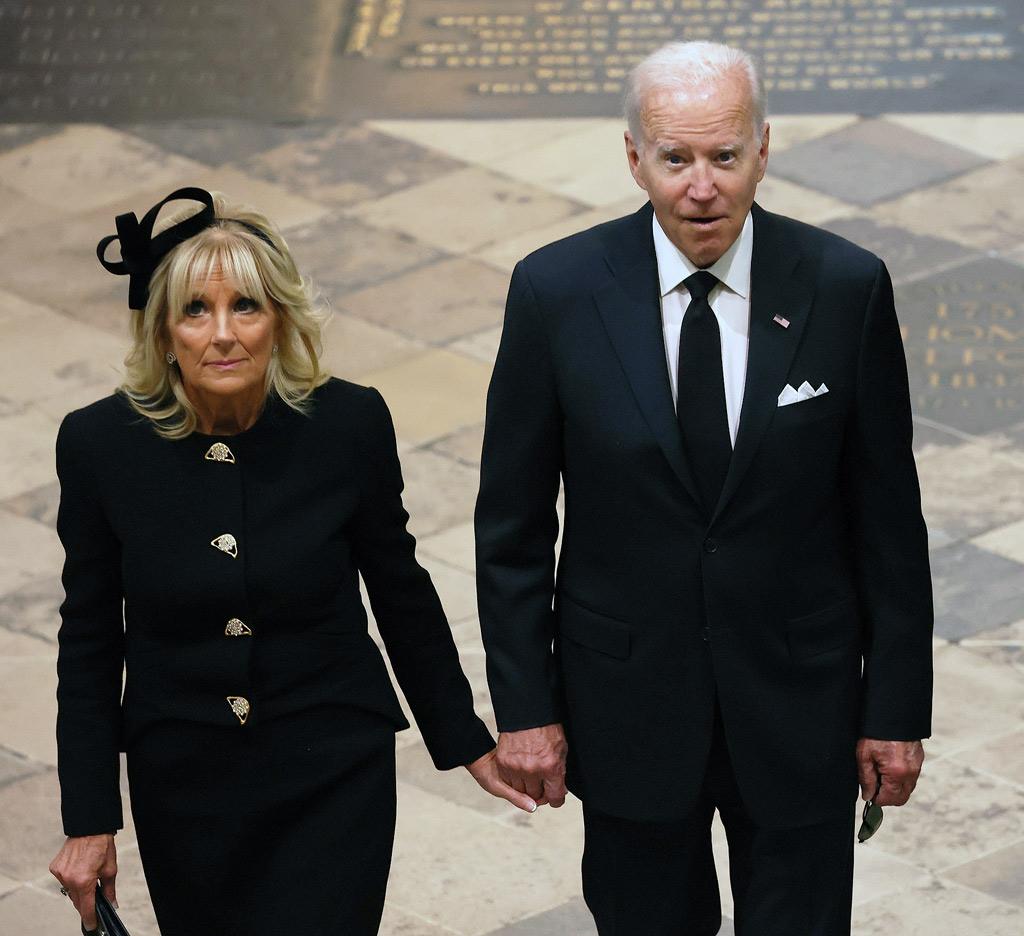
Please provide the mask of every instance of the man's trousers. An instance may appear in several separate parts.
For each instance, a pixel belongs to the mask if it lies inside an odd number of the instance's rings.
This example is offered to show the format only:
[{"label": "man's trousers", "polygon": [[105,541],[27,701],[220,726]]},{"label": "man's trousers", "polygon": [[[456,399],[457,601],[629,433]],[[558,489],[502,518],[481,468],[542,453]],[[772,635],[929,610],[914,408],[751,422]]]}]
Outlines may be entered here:
[{"label": "man's trousers", "polygon": [[738,790],[722,732],[720,715],[717,711],[714,738],[699,803],[687,817],[674,822],[636,822],[599,813],[584,807],[585,845],[582,870],[584,898],[595,919],[600,936],[715,936],[721,927],[720,897],[712,850],[711,821],[717,808],[727,833],[736,936],[849,936],[853,873],[853,802],[850,814],[823,824],[778,830],[759,828],[746,812]]}]

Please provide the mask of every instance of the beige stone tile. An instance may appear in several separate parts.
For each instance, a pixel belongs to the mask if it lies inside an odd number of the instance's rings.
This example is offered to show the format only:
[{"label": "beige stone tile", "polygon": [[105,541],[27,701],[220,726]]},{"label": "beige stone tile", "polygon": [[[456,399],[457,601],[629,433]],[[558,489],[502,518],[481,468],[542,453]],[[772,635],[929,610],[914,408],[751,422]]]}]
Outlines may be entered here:
[{"label": "beige stone tile", "polygon": [[[249,175],[231,166],[222,166],[215,169],[203,167],[182,180],[181,184],[195,185],[213,191],[221,191],[233,202],[239,202],[253,207],[268,217],[283,230],[314,222],[328,214],[328,208],[313,201],[294,194],[281,187]],[[163,196],[156,195],[153,203]]]},{"label": "beige stone tile", "polygon": [[1021,463],[1018,456],[1011,451],[993,451],[981,444],[965,443],[961,445],[933,449],[917,458],[917,467],[921,483],[924,515],[930,530],[944,533],[953,539],[979,534],[1010,523],[1024,515],[1024,487],[1021,483]]},{"label": "beige stone tile", "polygon": [[438,531],[469,520],[472,516],[476,496],[477,474],[475,470],[428,450],[418,449],[402,454],[402,466],[406,489],[403,495],[405,505],[411,517],[410,529],[417,538],[426,537]]},{"label": "beige stone tile", "polygon": [[483,645],[479,622],[475,615],[464,620],[451,625],[453,637],[460,650],[473,650],[479,652],[483,651]]},{"label": "beige stone tile", "polygon": [[600,123],[542,143],[525,152],[516,153],[488,163],[491,170],[554,192],[564,197],[591,206],[608,205],[634,196],[638,188],[629,170],[623,137],[624,127],[618,120]]},{"label": "beige stone tile", "polygon": [[758,186],[756,199],[759,205],[769,211],[791,217],[810,224],[819,224],[825,221],[847,216],[857,213],[858,209],[848,203],[794,183],[780,177],[773,176],[769,167],[768,173]]},{"label": "beige stone tile", "polygon": [[411,271],[346,296],[341,302],[345,311],[412,338],[436,345],[498,325],[502,319],[508,279],[489,265],[465,258],[452,258]]},{"label": "beige stone tile", "polygon": [[398,436],[406,440],[421,443],[446,435],[462,427],[480,422],[483,415],[485,396],[490,374],[489,368],[462,355],[443,350],[430,350],[391,367],[363,374],[361,381],[379,389],[392,411]]},{"label": "beige stone tile", "polygon": [[64,559],[64,553],[54,529],[31,519],[0,510],[0,522],[3,528],[3,535],[0,539],[0,595],[5,595],[37,579],[59,575]]},{"label": "beige stone tile", "polygon": [[386,901],[378,936],[450,936],[459,932],[433,923],[412,913],[400,909],[393,905],[390,901]]},{"label": "beige stone tile", "polygon": [[944,873],[944,878],[985,893],[997,899],[1024,907],[1024,840]]},{"label": "beige stone tile", "polygon": [[[19,882],[4,875],[0,874],[0,898],[21,886]],[[0,920],[3,920],[3,915],[2,904],[0,904]]]},{"label": "beige stone tile", "polygon": [[0,851],[0,873],[11,879],[25,882],[46,877],[48,865],[65,840],[61,826],[59,786],[55,769],[51,768],[23,778],[0,788],[0,840],[8,845]]},{"label": "beige stone tile", "polygon": [[37,646],[36,654],[31,655],[31,645],[26,643],[20,656],[0,658],[0,735],[4,747],[40,763],[56,765],[55,723],[56,717],[56,648],[32,637],[25,636],[21,639]]},{"label": "beige stone tile", "polygon": [[1008,667],[1000,665],[958,646],[949,646],[934,656],[935,683],[933,697],[933,737],[925,742],[928,756],[939,756],[975,746],[985,740],[1001,736],[1024,723],[1024,678]]},{"label": "beige stone tile", "polygon": [[51,482],[56,479],[54,456],[56,433],[56,426],[44,413],[28,410],[0,419],[0,501]]},{"label": "beige stone tile", "polygon": [[769,114],[770,134],[770,153],[782,152],[792,147],[842,129],[857,122],[860,118],[853,114],[774,115]]},{"label": "beige stone tile", "polygon": [[885,114],[885,120],[903,125],[918,133],[927,135],[975,153],[985,159],[1005,159],[1024,153],[1024,114],[1002,113],[916,113],[912,114]]},{"label": "beige stone tile", "polygon": [[[388,899],[398,908],[465,934],[482,934],[522,918],[527,900],[534,913],[557,905],[579,893],[579,860],[582,844],[570,849],[546,836],[543,820],[552,821],[550,816],[524,816],[529,825],[498,823],[404,783],[399,788],[398,831]],[[542,823],[529,823],[539,817]]]},{"label": "beige stone tile", "polygon": [[551,119],[441,120],[374,120],[368,122],[369,126],[381,132],[422,145],[460,160],[485,166],[494,160],[530,150],[564,136],[602,124],[613,124],[621,128],[621,121],[615,120],[556,118]]},{"label": "beige stone tile", "polygon": [[120,206],[136,193],[163,187],[167,195],[183,179],[194,179],[203,169],[201,164],[164,151],[135,136],[96,124],[72,124],[57,134],[43,138],[0,155],[0,175],[5,185],[66,214],[87,210],[103,205],[118,204],[118,211],[129,210]]},{"label": "beige stone tile", "polygon": [[500,326],[493,329],[488,329],[474,335],[463,338],[449,346],[450,350],[466,355],[491,366],[495,360],[501,336],[502,329]]},{"label": "beige stone tile", "polygon": [[115,392],[121,381],[112,369],[107,368],[109,376],[97,382],[78,384],[70,382],[63,392],[54,394],[40,399],[33,404],[33,408],[51,421],[54,426],[54,438],[62,420],[69,412],[82,408]]},{"label": "beige stone tile", "polygon": [[483,423],[473,426],[469,426],[439,440],[432,445],[433,450],[456,459],[464,464],[478,467],[480,463],[483,437]]},{"label": "beige stone tile", "polygon": [[968,749],[959,751],[951,756],[951,759],[968,767],[972,767],[1024,787],[1024,728],[996,737],[992,738]]},{"label": "beige stone tile", "polygon": [[475,543],[473,523],[467,522],[439,532],[420,541],[420,547],[422,551],[446,563],[460,568],[470,573],[475,572]]},{"label": "beige stone tile", "polygon": [[405,747],[398,753],[396,767],[399,780],[439,797],[449,803],[460,806],[486,816],[501,818],[506,816],[515,808],[508,801],[485,792],[465,769],[459,768],[439,772],[434,766],[425,745],[420,744]]},{"label": "beige stone tile", "polygon": [[561,219],[551,224],[531,229],[508,239],[500,238],[482,250],[476,252],[474,256],[494,266],[506,274],[510,274],[516,263],[535,250],[548,244],[602,223],[633,213],[647,202],[646,193],[634,186],[634,190],[624,198],[612,203]]},{"label": "beige stone tile", "polygon": [[60,217],[63,213],[56,208],[42,203],[0,183],[0,236],[22,229],[46,223]]},{"label": "beige stone tile", "polygon": [[988,532],[971,540],[974,545],[1018,562],[1024,564],[1024,519]]},{"label": "beige stone tile", "polygon": [[124,341],[98,329],[86,326],[58,314],[43,306],[28,302],[10,293],[0,293],[0,305],[13,309],[20,305],[28,312],[4,327],[5,366],[0,371],[0,396],[25,402],[38,402],[55,397],[65,399],[69,390],[103,381],[112,388],[121,381],[121,366],[126,349]]},{"label": "beige stone tile", "polygon": [[339,311],[333,314],[324,332],[324,349],[322,361],[333,375],[358,382],[360,375],[393,366],[419,354],[426,350],[426,344],[375,324]]},{"label": "beige stone tile", "polygon": [[936,872],[959,865],[1024,838],[1024,789],[976,772],[950,759],[926,762],[923,774],[909,804],[900,808],[886,808],[883,830],[872,839],[872,848]]},{"label": "beige stone tile", "polygon": [[422,546],[417,551],[419,561],[428,571],[440,598],[446,615],[450,622],[457,623],[476,616],[476,610],[475,579],[463,569],[457,568],[429,553]]},{"label": "beige stone tile", "polygon": [[1024,911],[974,891],[934,878],[928,885],[909,889],[854,908],[854,933],[858,936],[975,936],[1016,936],[1024,926]]},{"label": "beige stone tile", "polygon": [[580,210],[573,202],[524,182],[511,180],[479,167],[470,167],[351,209],[350,214],[375,227],[398,231],[452,253],[466,253],[490,243],[563,218]]},{"label": "beige stone tile", "polygon": [[915,865],[888,855],[875,848],[869,843],[855,846],[853,901],[855,905],[869,902],[890,894],[897,893],[927,882],[929,878],[928,873]]},{"label": "beige stone tile", "polygon": [[68,899],[57,894],[52,895],[30,886],[23,885],[0,899],[0,926],[9,933],[44,934],[51,936],[66,933],[72,934],[78,931],[79,917]]},{"label": "beige stone tile", "polygon": [[1024,200],[1010,196],[1024,187],[1024,155],[1013,159],[984,167],[954,178],[943,184],[914,192],[901,198],[874,206],[875,217],[924,235],[939,236],[982,250],[1015,248],[1019,245],[1024,223]]}]

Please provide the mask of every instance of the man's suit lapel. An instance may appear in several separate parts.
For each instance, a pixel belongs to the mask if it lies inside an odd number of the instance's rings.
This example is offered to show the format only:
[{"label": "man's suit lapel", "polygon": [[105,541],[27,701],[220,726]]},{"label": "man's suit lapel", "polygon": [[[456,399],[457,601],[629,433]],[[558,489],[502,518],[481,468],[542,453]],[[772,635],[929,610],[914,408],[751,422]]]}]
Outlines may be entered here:
[{"label": "man's suit lapel", "polygon": [[685,458],[676,418],[667,369],[661,316],[659,280],[652,231],[652,208],[649,203],[633,215],[627,235],[605,258],[614,276],[595,290],[594,297],[609,337],[623,368],[641,412],[673,470],[693,499],[699,504],[699,495]]},{"label": "man's suit lapel", "polygon": [[[776,409],[778,396],[785,384],[790,365],[799,343],[813,299],[813,286],[807,260],[794,250],[787,241],[779,220],[755,204],[753,208],[753,243],[748,354],[743,400],[735,447],[714,517],[719,515],[734,495],[753,458]],[[787,327],[773,320],[776,315],[789,322]]]}]

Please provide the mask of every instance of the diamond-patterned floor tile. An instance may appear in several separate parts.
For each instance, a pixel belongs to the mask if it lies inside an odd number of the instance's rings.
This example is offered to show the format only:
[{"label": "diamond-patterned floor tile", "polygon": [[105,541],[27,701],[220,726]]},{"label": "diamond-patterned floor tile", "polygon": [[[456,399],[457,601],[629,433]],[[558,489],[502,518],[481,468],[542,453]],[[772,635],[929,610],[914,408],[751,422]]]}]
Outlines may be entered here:
[{"label": "diamond-patterned floor tile", "polygon": [[945,873],[944,878],[988,894],[997,899],[1024,907],[1024,838],[1021,841],[972,862],[967,863]]},{"label": "diamond-patterned floor tile", "polygon": [[1015,455],[974,443],[963,443],[958,446],[930,449],[918,457],[917,466],[922,488],[924,515],[930,530],[936,533],[941,532],[952,540],[981,534],[1006,525],[1024,516],[1024,487],[1021,483],[1022,464]]},{"label": "diamond-patterned floor tile", "polygon": [[426,350],[426,343],[400,334],[392,330],[339,311],[337,302],[332,304],[333,313],[324,331],[324,350],[320,361],[333,375],[358,382],[361,374],[387,368],[417,355]]},{"label": "diamond-patterned floor tile", "polygon": [[581,206],[569,200],[523,182],[511,180],[478,167],[472,167],[352,208],[350,214],[373,226],[403,232],[421,241],[453,253],[467,252],[579,212]]},{"label": "diamond-patterned floor tile", "polygon": [[757,202],[768,211],[800,219],[808,223],[821,224],[833,219],[853,214],[856,210],[853,205],[836,197],[792,182],[770,170],[757,188]]},{"label": "diamond-patterned floor tile", "polygon": [[[593,919],[582,898],[575,898],[556,907],[492,931],[486,936],[596,936],[597,932]],[[726,932],[723,928],[719,934]]]},{"label": "diamond-patterned floor tile", "polygon": [[638,187],[629,170],[623,137],[623,129],[620,121],[607,121],[569,134],[557,136],[524,152],[515,153],[488,163],[491,170],[548,190],[588,206],[604,206],[634,197]]},{"label": "diamond-patterned floor tile", "polygon": [[507,278],[487,265],[463,258],[453,258],[413,270],[382,283],[345,296],[341,303],[347,312],[429,344],[442,345],[454,339],[501,324],[508,285]]},{"label": "diamond-patterned floor tile", "polygon": [[417,241],[408,234],[371,228],[355,219],[339,216],[331,216],[289,233],[288,242],[300,271],[312,277],[315,286],[322,290],[330,301],[335,302],[346,293],[381,281],[417,266],[440,259],[444,254],[439,249]]},{"label": "diamond-patterned floor tile", "polygon": [[1024,152],[1024,114],[1004,113],[920,113],[916,114],[887,114],[885,120],[899,124],[925,136],[930,136],[962,149],[970,151],[987,160],[1011,158]]},{"label": "diamond-patterned floor tile", "polygon": [[876,206],[876,217],[923,235],[932,234],[960,242],[971,248],[982,250],[1010,250],[1019,247],[1024,223],[1024,200],[1013,196],[1024,184],[1024,155],[981,168],[945,182]]},{"label": "diamond-patterned floor tile", "polygon": [[823,223],[825,228],[876,254],[886,263],[894,282],[916,279],[925,274],[964,261],[975,253],[957,243],[927,236],[918,236],[898,227],[878,223],[866,216],[836,218]]},{"label": "diamond-patterned floor tile", "polygon": [[271,122],[241,119],[198,118],[182,120],[169,120],[121,125],[118,129],[143,139],[165,151],[175,153],[208,166],[219,166],[226,163],[246,160],[286,143],[319,137],[330,130],[334,125],[325,121],[293,122]]},{"label": "diamond-patterned floor tile", "polygon": [[614,123],[621,127],[621,122],[571,118],[541,119],[422,120],[368,120],[368,126],[391,136],[407,140],[465,162],[486,166],[492,161],[530,150],[551,140],[606,123]]},{"label": "diamond-patterned floor tile", "polygon": [[489,369],[479,362],[446,350],[433,349],[389,368],[363,375],[365,382],[379,389],[391,407],[399,437],[419,444],[447,435],[462,427],[478,423],[483,416],[485,395],[490,374]]},{"label": "diamond-patterned floor tile", "polygon": [[435,451],[453,458],[465,464],[473,466],[479,466],[481,457],[483,434],[483,424],[466,427],[433,443],[431,448]]},{"label": "diamond-patterned floor tile", "polygon": [[1024,925],[1024,911],[980,893],[934,878],[928,885],[885,897],[855,909],[853,932],[859,936],[891,936],[894,932],[904,936],[972,936],[983,933],[987,936],[1016,936]]},{"label": "diamond-patterned floor tile", "polygon": [[646,195],[638,188],[624,200],[594,208],[579,214],[570,215],[551,224],[531,229],[508,239],[501,238],[473,255],[494,266],[508,276],[517,262],[535,250],[548,244],[602,223],[633,213],[647,202]]},{"label": "diamond-patterned floor tile", "polygon": [[353,204],[416,185],[461,168],[464,163],[408,142],[379,133],[366,126],[341,125],[332,127],[318,136],[305,135],[281,141],[280,145],[237,163],[238,167],[248,174],[260,177],[325,205],[338,206]]},{"label": "diamond-patterned floor tile", "polygon": [[957,639],[971,636],[1024,617],[1024,591],[1019,587],[1024,578],[1024,566],[964,542],[933,551],[931,558],[935,603],[935,633],[942,638]]},{"label": "diamond-patterned floor tile", "polygon": [[770,170],[792,181],[855,204],[867,206],[946,179],[982,165],[987,161],[975,154],[884,120],[866,120],[787,149],[772,160]]},{"label": "diamond-patterned floor tile", "polygon": [[129,200],[134,193],[170,184],[204,169],[200,164],[160,149],[134,136],[95,124],[70,125],[57,134],[44,137],[0,155],[0,177],[5,185],[66,214]]}]

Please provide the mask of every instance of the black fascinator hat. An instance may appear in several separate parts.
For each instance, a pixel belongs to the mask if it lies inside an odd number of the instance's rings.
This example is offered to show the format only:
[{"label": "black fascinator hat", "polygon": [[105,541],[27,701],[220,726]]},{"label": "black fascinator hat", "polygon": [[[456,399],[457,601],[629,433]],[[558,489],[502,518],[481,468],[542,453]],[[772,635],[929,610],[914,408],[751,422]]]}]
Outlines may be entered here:
[{"label": "black fascinator hat", "polygon": [[[213,194],[199,187],[186,187],[174,191],[150,209],[140,222],[134,212],[117,215],[115,221],[117,234],[105,236],[98,244],[96,250],[99,261],[109,273],[129,276],[129,308],[138,311],[144,310],[149,297],[149,284],[153,273],[160,262],[173,248],[220,220],[238,223],[276,250],[275,245],[263,230],[245,221],[215,217]],[[162,207],[175,200],[198,201],[202,206],[201,210],[153,236],[153,229]],[[120,242],[121,261],[113,262],[105,258],[107,247],[115,240]]]}]

